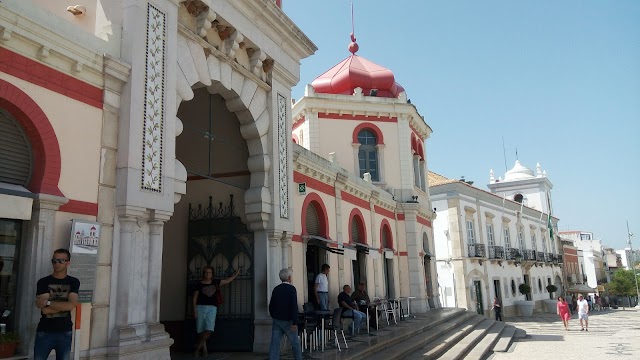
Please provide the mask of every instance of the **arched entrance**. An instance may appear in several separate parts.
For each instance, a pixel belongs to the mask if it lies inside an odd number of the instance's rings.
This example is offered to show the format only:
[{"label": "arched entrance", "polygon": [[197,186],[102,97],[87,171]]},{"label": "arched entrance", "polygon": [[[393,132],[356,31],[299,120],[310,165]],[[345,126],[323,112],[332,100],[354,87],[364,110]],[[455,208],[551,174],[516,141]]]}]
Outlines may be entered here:
[{"label": "arched entrance", "polygon": [[[266,107],[268,85],[233,69],[230,65],[210,54],[206,56],[202,47],[191,40],[179,36],[178,49],[190,56],[178,56],[177,98],[179,103],[176,119],[175,164],[176,194],[174,214],[164,227],[164,246],[160,319],[174,340],[176,349],[190,351],[195,343],[195,328],[192,305],[192,285],[199,281],[203,266],[214,266],[215,278],[227,278],[237,270],[241,273],[234,281],[222,288],[223,302],[218,308],[216,330],[208,340],[209,351],[253,351],[257,288],[253,230],[263,230],[268,219],[269,207],[262,204],[270,202],[266,173],[270,167],[266,138],[270,124],[270,115]],[[260,270],[259,276],[264,276],[264,270]]]},{"label": "arched entrance", "polygon": [[386,294],[387,299],[395,299],[395,295],[394,268],[394,245],[391,230],[388,221],[385,219],[382,224],[381,229],[381,247],[384,253],[384,262],[383,266],[386,289]]},{"label": "arched entrance", "polygon": [[310,193],[305,199],[302,210],[302,234],[307,240],[305,256],[307,289],[307,299],[313,303],[316,309],[319,308],[315,294],[315,276],[320,273],[322,265],[328,262],[328,253],[337,251],[329,246],[327,214],[321,198],[315,193]]},{"label": "arched entrance", "polygon": [[349,226],[349,234],[350,244],[356,247],[356,259],[352,263],[353,283],[357,285],[362,281],[367,281],[367,254],[369,249],[366,242],[366,230],[362,214],[358,209],[353,209],[350,215]]}]

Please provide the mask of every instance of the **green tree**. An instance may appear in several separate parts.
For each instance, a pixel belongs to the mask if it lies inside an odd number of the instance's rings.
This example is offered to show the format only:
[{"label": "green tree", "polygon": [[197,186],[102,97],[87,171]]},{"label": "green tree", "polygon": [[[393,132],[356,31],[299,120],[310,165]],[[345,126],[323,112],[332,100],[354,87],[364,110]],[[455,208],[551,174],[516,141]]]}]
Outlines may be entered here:
[{"label": "green tree", "polygon": [[630,270],[617,270],[613,275],[611,282],[608,283],[607,288],[608,292],[613,295],[624,296],[635,296],[637,293],[636,283],[634,281],[634,277],[636,277],[635,281],[637,282],[639,279],[634,275],[634,271]]}]

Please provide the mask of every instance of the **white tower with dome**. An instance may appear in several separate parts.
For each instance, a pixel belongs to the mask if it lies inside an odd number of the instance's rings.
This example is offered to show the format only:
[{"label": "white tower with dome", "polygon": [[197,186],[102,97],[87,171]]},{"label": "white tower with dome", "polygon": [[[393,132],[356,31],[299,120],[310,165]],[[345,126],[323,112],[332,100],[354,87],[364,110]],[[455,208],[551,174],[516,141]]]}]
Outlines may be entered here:
[{"label": "white tower with dome", "polygon": [[546,171],[543,171],[540,163],[537,163],[535,172],[531,169],[522,165],[517,159],[513,167],[506,172],[504,178],[495,179],[493,170],[490,170],[490,182],[488,186],[491,192],[515,201],[524,203],[524,205],[549,214],[549,203],[551,199],[550,193],[553,185],[547,177]]}]

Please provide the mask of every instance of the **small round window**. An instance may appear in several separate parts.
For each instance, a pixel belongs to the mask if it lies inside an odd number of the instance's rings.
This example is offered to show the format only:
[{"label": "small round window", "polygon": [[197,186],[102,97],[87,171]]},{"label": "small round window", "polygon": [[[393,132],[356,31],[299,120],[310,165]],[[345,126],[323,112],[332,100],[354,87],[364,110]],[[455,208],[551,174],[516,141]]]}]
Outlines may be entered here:
[{"label": "small round window", "polygon": [[511,290],[512,296],[515,296],[516,294],[516,285],[514,280],[512,278],[511,283]]}]

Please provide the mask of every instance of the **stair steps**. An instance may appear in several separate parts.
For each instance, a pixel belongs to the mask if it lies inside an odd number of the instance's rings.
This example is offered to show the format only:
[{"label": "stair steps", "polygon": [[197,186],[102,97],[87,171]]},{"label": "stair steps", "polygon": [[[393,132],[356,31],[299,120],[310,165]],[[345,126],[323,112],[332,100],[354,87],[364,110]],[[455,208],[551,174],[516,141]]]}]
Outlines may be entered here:
[{"label": "stair steps", "polygon": [[505,327],[505,322],[494,322],[489,331],[485,334],[484,338],[477,343],[465,357],[465,359],[474,360],[481,360],[485,358],[499,339]]},{"label": "stair steps", "polygon": [[464,359],[466,354],[479,342],[483,339],[495,322],[494,320],[485,319],[466,336],[445,352],[439,359],[446,360],[455,360]]},{"label": "stair steps", "polygon": [[465,322],[456,327],[453,328],[446,332],[441,332],[442,335],[425,345],[423,345],[420,349],[413,351],[413,353],[406,357],[407,360],[430,359],[435,359],[441,355],[452,346],[469,334],[477,325],[484,321],[483,317],[477,315],[471,317]]},{"label": "stair steps", "polygon": [[506,325],[501,334],[500,333],[500,337],[496,343],[493,348],[493,352],[504,352],[508,351],[510,345],[511,345],[515,332],[516,328],[511,325]]}]

